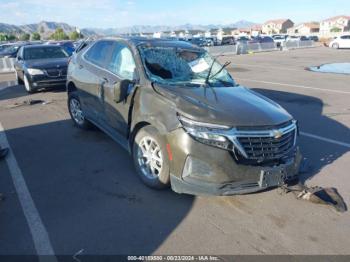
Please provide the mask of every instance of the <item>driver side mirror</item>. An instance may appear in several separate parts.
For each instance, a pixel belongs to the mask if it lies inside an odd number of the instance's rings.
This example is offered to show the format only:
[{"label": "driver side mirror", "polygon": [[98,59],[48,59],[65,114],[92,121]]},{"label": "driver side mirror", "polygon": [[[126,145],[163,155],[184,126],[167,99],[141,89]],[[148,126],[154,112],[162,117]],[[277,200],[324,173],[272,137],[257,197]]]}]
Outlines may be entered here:
[{"label": "driver side mirror", "polygon": [[128,90],[130,85],[134,84],[134,82],[130,80],[126,79],[120,81],[116,83],[115,82],[114,89],[114,101],[117,103],[121,102],[125,100],[128,94]]}]

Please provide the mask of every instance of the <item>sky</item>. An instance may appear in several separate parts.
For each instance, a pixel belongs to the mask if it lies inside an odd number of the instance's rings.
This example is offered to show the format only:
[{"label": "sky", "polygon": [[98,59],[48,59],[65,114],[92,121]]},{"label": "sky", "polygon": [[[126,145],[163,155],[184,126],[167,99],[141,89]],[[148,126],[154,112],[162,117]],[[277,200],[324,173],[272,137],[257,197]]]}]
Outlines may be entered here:
[{"label": "sky", "polygon": [[195,24],[229,24],[241,20],[245,20],[260,23],[270,19],[289,18],[297,23],[311,21],[318,21],[336,15],[350,15],[350,0],[250,0],[246,1],[238,0],[123,0],[0,0],[0,23],[20,25],[45,21],[65,22],[71,25],[83,28],[112,28],[136,25],[180,25],[188,23]]}]

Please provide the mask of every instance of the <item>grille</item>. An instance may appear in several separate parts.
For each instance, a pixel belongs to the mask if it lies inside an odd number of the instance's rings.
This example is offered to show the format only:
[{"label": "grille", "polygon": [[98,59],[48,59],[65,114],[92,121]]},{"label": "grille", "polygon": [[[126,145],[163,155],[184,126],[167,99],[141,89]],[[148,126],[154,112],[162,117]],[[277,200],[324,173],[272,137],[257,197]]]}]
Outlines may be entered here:
[{"label": "grille", "polygon": [[242,146],[249,159],[256,159],[260,160],[273,159],[277,159],[282,157],[288,153],[294,146],[296,129],[294,129],[282,135],[281,137],[277,138],[271,136],[265,137],[267,136],[260,136],[253,135],[252,136],[236,137]]},{"label": "grille", "polygon": [[46,72],[49,77],[53,77],[66,76],[67,74],[67,70],[68,69],[64,68],[59,69],[55,68],[53,69],[47,69]]}]

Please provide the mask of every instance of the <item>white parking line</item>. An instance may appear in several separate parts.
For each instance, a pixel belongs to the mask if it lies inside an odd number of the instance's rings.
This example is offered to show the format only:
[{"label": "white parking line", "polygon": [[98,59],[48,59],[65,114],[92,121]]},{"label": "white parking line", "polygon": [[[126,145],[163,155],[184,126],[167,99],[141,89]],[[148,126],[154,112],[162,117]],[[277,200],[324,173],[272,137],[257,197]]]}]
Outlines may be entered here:
[{"label": "white parking line", "polygon": [[299,71],[302,69],[290,68],[280,67],[276,67],[268,65],[262,65],[248,64],[238,63],[234,63],[233,67],[231,67],[231,69],[235,69],[235,66],[240,66],[255,67],[259,68],[268,69],[266,68],[273,69],[283,70],[292,71]]},{"label": "white parking line", "polygon": [[[28,224],[30,229],[36,251],[39,256],[44,255],[48,255],[53,257],[42,257],[43,261],[57,261],[56,257],[54,257],[54,253],[47,231],[44,226],[41,219],[37,209],[32,198],[28,189],[20,168],[15,157],[13,152],[10,147],[6,136],[5,131],[1,123],[0,124],[0,146],[6,147],[10,149],[10,151],[6,159],[7,164],[19,199],[21,205]],[[38,258],[41,260],[41,257]]]},{"label": "white parking line", "polygon": [[343,142],[327,138],[312,134],[303,132],[300,132],[301,135],[311,138],[316,139],[327,142],[342,146],[349,148],[350,148],[350,144],[348,143]]},{"label": "white parking line", "polygon": [[272,85],[276,85],[283,86],[300,88],[307,89],[322,91],[337,93],[346,94],[350,94],[350,91],[345,91],[330,89],[326,89],[322,88],[312,87],[300,85],[291,84],[274,82],[258,80],[248,79],[240,78],[236,78],[234,79],[245,81],[259,83],[267,84]]}]

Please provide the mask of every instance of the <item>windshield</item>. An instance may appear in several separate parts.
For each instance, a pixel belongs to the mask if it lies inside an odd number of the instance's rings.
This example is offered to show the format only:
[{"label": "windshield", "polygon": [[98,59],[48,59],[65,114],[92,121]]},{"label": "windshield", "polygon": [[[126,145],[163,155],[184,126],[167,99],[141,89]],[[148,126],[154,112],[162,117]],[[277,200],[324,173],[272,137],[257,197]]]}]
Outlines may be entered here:
[{"label": "windshield", "polygon": [[6,53],[12,53],[16,52],[19,48],[19,46],[15,45],[8,45],[1,49],[1,52]]},{"label": "windshield", "polygon": [[[234,81],[227,71],[206,52],[202,50],[182,49],[175,47],[160,47],[140,46],[139,49],[148,77],[155,82],[167,84],[187,84],[202,85],[206,84],[206,80],[208,79],[208,84],[215,87],[230,86],[235,86]],[[208,78],[209,71],[211,76]]]},{"label": "windshield", "polygon": [[64,58],[69,57],[68,53],[61,47],[55,47],[41,46],[39,47],[34,47],[28,48],[24,50],[24,60],[47,59],[60,58]]}]

